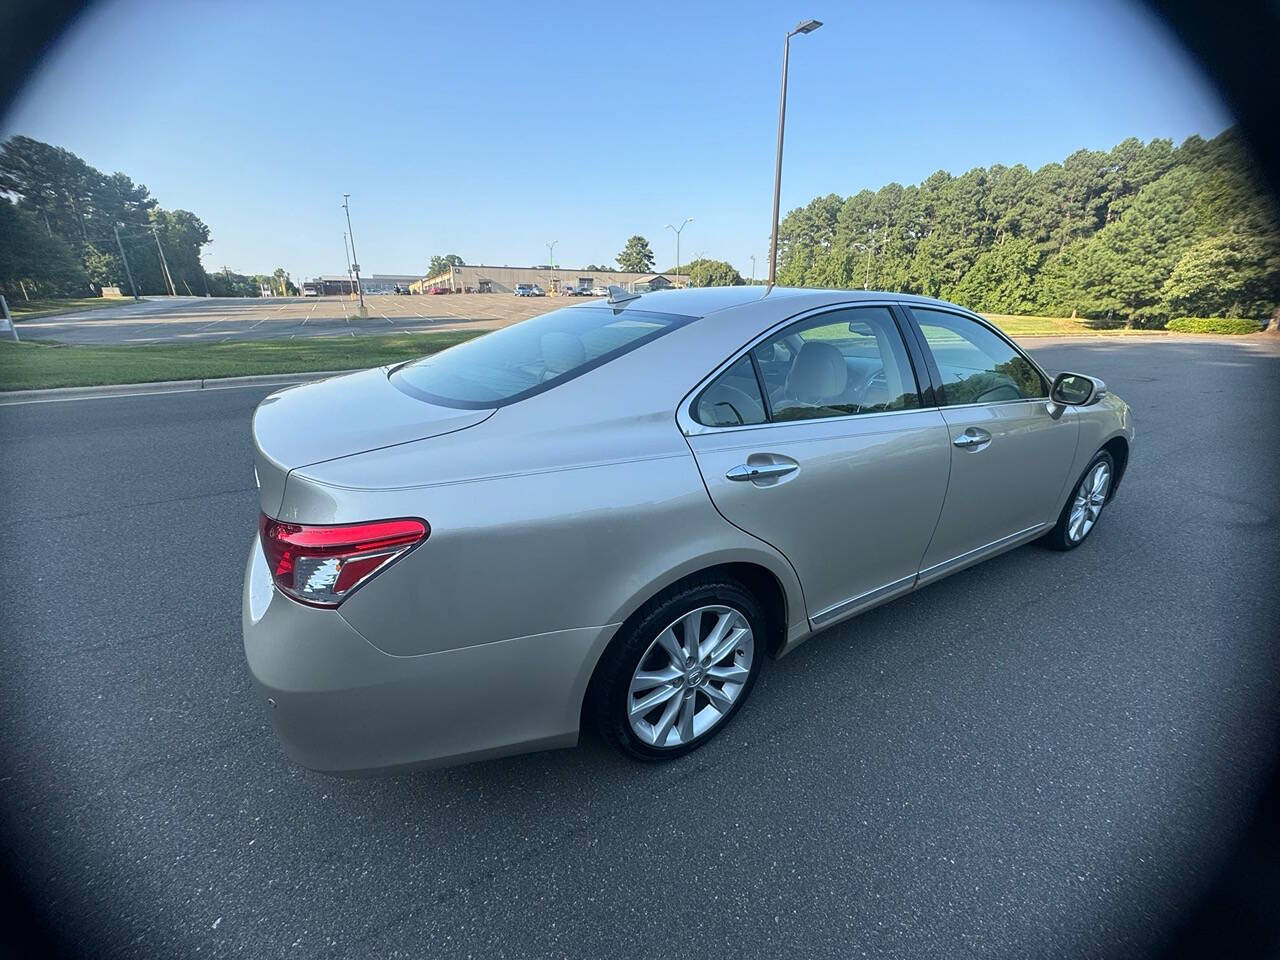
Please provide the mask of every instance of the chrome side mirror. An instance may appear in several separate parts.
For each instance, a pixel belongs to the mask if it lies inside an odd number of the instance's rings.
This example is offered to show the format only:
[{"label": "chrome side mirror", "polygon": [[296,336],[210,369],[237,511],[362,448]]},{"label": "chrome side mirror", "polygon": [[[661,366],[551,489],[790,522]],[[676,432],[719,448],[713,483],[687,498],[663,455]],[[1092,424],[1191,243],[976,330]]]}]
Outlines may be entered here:
[{"label": "chrome side mirror", "polygon": [[1105,383],[1100,379],[1081,374],[1065,372],[1056,376],[1051,387],[1049,409],[1050,414],[1056,418],[1069,406],[1088,406],[1096,403],[1107,395]]}]

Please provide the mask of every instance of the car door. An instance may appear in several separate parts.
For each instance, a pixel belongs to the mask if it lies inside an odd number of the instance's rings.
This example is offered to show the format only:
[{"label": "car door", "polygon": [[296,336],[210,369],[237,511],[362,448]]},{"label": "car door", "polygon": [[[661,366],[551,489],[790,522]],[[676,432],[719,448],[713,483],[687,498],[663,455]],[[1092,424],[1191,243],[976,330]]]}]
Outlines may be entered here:
[{"label": "car door", "polygon": [[688,403],[680,418],[711,498],[725,519],[780,550],[793,565],[801,582],[810,619],[819,627],[912,587],[920,559],[933,533],[944,499],[950,451],[948,429],[938,409],[923,407],[914,367],[892,309],[887,304],[830,309],[794,322],[767,336],[737,358]]},{"label": "car door", "polygon": [[1051,526],[1061,506],[1078,438],[1078,419],[1074,409],[1051,414],[1047,401],[1049,384],[1036,365],[1003,336],[982,321],[956,312],[913,305],[908,307],[920,333],[950,437],[950,479],[940,521],[921,565],[921,583],[983,558]]}]

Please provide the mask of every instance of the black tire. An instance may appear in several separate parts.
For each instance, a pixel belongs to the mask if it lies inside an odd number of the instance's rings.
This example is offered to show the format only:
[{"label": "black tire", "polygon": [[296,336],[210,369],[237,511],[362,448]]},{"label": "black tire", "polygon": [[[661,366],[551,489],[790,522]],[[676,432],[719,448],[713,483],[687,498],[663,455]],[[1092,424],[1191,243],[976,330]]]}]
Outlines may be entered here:
[{"label": "black tire", "polygon": [[[1106,496],[1109,501],[1111,489],[1114,485],[1116,476],[1114,459],[1107,450],[1099,450],[1070,488],[1056,524],[1052,530],[1042,538],[1042,543],[1051,549],[1062,551],[1072,550],[1084,543],[1100,521],[1102,513],[1077,540],[1072,538],[1069,531],[1072,508],[1080,486],[1100,462],[1105,462],[1108,468],[1109,474]],[[1105,508],[1105,500],[1100,511]]]},{"label": "black tire", "polygon": [[[627,755],[643,761],[660,762],[674,759],[702,746],[727,726],[750,694],[766,655],[769,621],[757,600],[743,584],[727,577],[707,577],[682,584],[661,593],[647,603],[629,619],[603,656],[593,678],[589,708],[595,725],[608,742]],[[714,725],[687,743],[666,747],[657,747],[641,739],[632,728],[628,715],[631,698],[631,681],[642,660],[659,634],[686,614],[708,605],[727,606],[745,618],[751,630],[753,645],[748,676],[732,704]]]}]

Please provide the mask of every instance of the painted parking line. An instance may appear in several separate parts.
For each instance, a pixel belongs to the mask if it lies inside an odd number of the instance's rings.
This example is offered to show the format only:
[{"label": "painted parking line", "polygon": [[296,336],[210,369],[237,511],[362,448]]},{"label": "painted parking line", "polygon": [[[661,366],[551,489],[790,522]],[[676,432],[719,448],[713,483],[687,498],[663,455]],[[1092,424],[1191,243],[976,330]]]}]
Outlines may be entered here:
[{"label": "painted parking line", "polygon": [[218,318],[197,328],[197,331],[205,329],[231,317],[231,314]]}]

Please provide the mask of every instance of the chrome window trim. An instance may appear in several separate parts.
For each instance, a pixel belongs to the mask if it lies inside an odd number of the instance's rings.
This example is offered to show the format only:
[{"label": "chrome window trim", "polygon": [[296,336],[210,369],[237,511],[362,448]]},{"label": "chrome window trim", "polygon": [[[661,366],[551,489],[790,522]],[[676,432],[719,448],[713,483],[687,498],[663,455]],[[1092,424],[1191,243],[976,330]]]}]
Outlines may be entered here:
[{"label": "chrome window trim", "polygon": [[[778,321],[754,337],[699,381],[685,396],[677,407],[676,420],[682,434],[689,436],[772,427],[781,427],[822,422],[831,422],[926,411],[938,408],[926,406],[898,410],[787,421],[768,421],[764,423],[726,426],[712,426],[699,423],[693,418],[691,410],[693,403],[702,390],[758,344],[774,335],[778,330],[826,312],[853,307],[891,307],[900,303],[892,297],[872,300],[838,301],[811,308]],[[903,348],[910,359],[910,351],[903,337]]]},{"label": "chrome window trim", "polygon": [[[854,414],[793,420],[771,421],[755,424],[732,425],[719,427],[700,424],[689,418],[689,427],[681,427],[686,436],[726,433],[755,430],[763,428],[776,428],[853,421],[865,421],[873,418],[937,412],[939,408],[934,406],[858,414]],[[1005,401],[1009,402],[1026,402],[1024,401]]]},{"label": "chrome window trim", "polygon": [[979,407],[992,407],[1019,404],[1046,404],[1049,400],[1043,396],[1036,398],[1022,398],[1014,400],[992,401],[984,401],[961,404],[950,404],[935,408],[943,411]]},{"label": "chrome window trim", "polygon": [[685,430],[686,435],[693,436],[714,433],[725,433],[754,430],[764,428],[826,423],[836,423],[855,420],[864,421],[873,418],[935,412],[942,412],[977,407],[987,407],[1006,406],[1018,404],[1042,404],[1048,402],[1043,398],[1024,399],[949,405],[944,407],[929,406],[861,414],[854,414],[798,420],[780,421],[717,427],[692,422],[696,430]]}]

